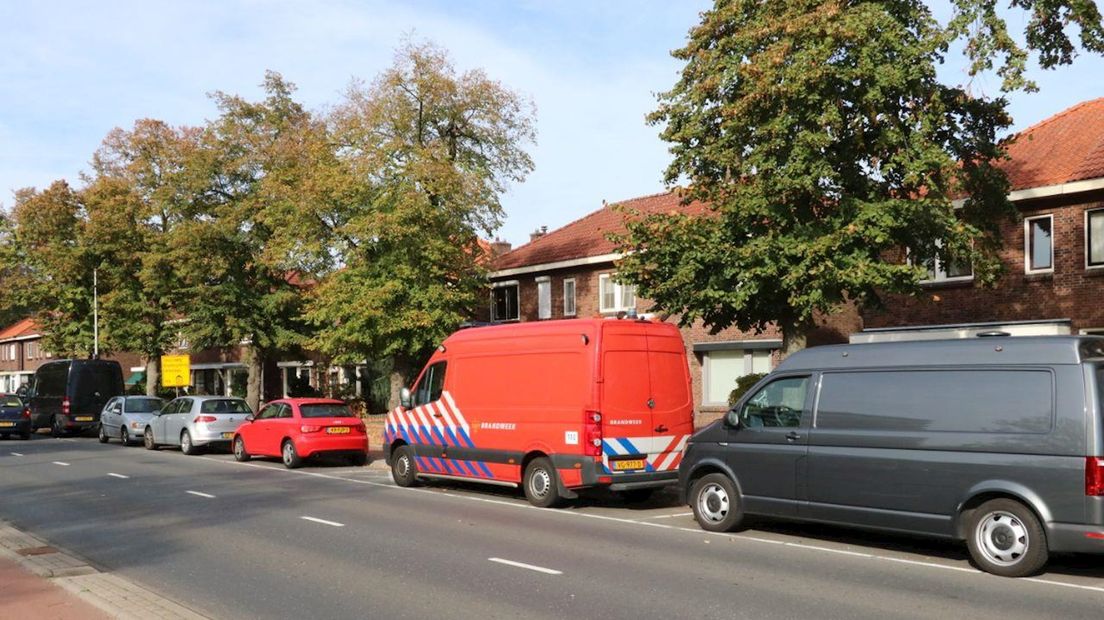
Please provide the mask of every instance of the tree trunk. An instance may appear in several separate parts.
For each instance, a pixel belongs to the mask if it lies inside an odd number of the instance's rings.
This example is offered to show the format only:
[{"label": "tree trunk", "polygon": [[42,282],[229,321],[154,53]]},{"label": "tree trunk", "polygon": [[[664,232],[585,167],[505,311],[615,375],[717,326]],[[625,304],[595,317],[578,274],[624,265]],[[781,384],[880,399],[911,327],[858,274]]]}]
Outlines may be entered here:
[{"label": "tree trunk", "polygon": [[807,335],[813,325],[810,321],[796,321],[782,324],[782,333],[783,337],[781,355],[783,360],[790,356],[790,355],[806,348],[807,340]]},{"label": "tree trunk", "polygon": [[254,412],[258,411],[262,398],[262,378],[264,362],[264,352],[255,346],[247,346],[245,352],[245,359],[248,371],[246,391],[246,401],[248,405]]},{"label": "tree trunk", "polygon": [[151,355],[146,362],[146,396],[155,396],[157,395],[160,378],[160,360],[158,355]]}]

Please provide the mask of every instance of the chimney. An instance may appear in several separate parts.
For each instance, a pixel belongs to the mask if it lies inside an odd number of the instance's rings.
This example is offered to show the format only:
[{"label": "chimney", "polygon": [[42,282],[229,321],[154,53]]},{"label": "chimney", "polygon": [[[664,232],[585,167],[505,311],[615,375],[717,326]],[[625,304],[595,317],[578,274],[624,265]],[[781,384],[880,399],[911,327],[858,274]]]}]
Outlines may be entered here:
[{"label": "chimney", "polygon": [[538,239],[546,235],[548,231],[548,226],[542,226],[530,234],[530,242],[536,241]]},{"label": "chimney", "polygon": [[490,244],[490,248],[492,257],[500,256],[508,252],[512,249],[511,243],[501,239],[496,236],[494,240]]}]

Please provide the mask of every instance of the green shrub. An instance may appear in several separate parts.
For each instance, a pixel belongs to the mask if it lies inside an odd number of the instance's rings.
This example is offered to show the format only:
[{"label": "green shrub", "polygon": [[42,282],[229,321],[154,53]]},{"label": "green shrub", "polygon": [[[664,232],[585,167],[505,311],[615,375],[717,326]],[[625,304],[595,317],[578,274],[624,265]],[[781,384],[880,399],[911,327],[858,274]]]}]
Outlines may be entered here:
[{"label": "green shrub", "polygon": [[730,393],[728,397],[728,402],[730,406],[735,405],[738,400],[753,386],[767,374],[765,373],[751,374],[745,375],[737,379],[735,388]]}]

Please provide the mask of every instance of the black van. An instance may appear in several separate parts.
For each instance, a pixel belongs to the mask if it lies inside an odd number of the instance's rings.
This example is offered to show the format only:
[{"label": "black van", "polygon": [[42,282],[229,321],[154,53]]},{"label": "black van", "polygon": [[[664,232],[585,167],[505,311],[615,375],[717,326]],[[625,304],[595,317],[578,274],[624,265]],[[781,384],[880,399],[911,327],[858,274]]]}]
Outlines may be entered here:
[{"label": "black van", "polygon": [[32,380],[27,401],[31,414],[31,423],[34,430],[48,426],[55,437],[72,432],[81,432],[96,428],[99,422],[101,410],[109,399],[123,394],[124,387],[121,367],[118,362],[102,360],[60,360],[47,363],[37,369]]}]

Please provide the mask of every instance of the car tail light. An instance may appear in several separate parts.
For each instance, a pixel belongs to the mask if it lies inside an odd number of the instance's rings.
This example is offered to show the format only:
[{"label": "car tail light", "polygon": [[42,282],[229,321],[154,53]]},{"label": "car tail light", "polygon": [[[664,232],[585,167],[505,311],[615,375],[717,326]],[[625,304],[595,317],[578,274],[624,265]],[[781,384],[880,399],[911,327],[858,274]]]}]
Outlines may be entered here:
[{"label": "car tail light", "polygon": [[1104,496],[1104,458],[1100,457],[1086,457],[1085,464],[1085,496]]},{"label": "car tail light", "polygon": [[300,431],[304,433],[310,433],[319,432],[322,428],[322,426],[316,425],[300,425]]},{"label": "car tail light", "polygon": [[366,433],[366,425],[362,422],[358,422],[356,425],[352,426],[353,432],[358,433]]},{"label": "car tail light", "polygon": [[61,405],[61,410],[62,414],[68,416],[71,410],[70,400],[67,398],[63,398]]},{"label": "car tail light", "polygon": [[195,417],[193,421],[195,423],[199,423],[203,422],[208,423],[217,421],[217,417],[210,415],[200,415]]},{"label": "car tail light", "polygon": [[586,411],[584,415],[584,454],[587,456],[601,456],[602,452],[602,439],[601,414],[597,411]]},{"label": "car tail light", "polygon": [[25,408],[22,412],[22,415],[21,413],[23,419],[30,419],[31,417],[31,412],[29,408]]}]

